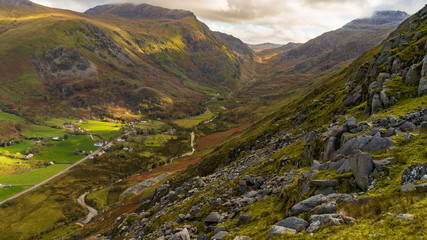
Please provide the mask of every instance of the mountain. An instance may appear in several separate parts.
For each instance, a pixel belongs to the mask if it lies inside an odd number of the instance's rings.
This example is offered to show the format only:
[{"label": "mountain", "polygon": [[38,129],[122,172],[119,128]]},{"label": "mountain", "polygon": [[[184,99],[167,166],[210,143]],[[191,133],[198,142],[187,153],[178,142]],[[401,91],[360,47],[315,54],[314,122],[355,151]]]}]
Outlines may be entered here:
[{"label": "mountain", "polygon": [[252,63],[253,53],[247,49],[243,52],[233,49],[233,45],[226,45],[190,12],[181,10],[172,10],[143,4],[139,5],[121,4],[96,7],[83,14],[70,11],[47,8],[27,1],[3,1],[5,8],[0,9],[1,23],[0,48],[3,54],[0,60],[1,104],[4,111],[31,118],[36,118],[43,115],[82,115],[90,113],[91,109],[98,109],[105,113],[109,107],[124,107],[134,112],[140,112],[145,115],[160,116],[165,118],[191,115],[201,113],[206,109],[201,104],[217,93],[225,94],[239,87],[252,73]]},{"label": "mountain", "polygon": [[291,73],[318,73],[332,68],[338,64],[345,62],[358,56],[362,53],[379,43],[389,34],[404,20],[410,15],[400,11],[387,11],[385,12],[376,12],[372,17],[363,19],[355,20],[346,25],[340,29],[323,34],[316,38],[309,41],[303,45],[286,53],[280,54],[270,60],[272,65],[292,65],[285,70]]},{"label": "mountain", "polygon": [[337,69],[379,43],[398,27],[397,23],[402,21],[409,15],[399,11],[387,11],[385,12],[377,12],[370,18],[352,21],[352,22],[337,30],[325,33],[296,48],[278,54],[268,59],[261,65],[257,69],[260,81],[254,84],[258,86],[251,86],[243,94],[266,95],[271,95],[271,87],[274,87],[274,92],[281,93],[291,85],[298,84],[310,84],[306,80],[314,76]]},{"label": "mountain", "polygon": [[258,53],[259,52],[266,50],[282,47],[280,46],[284,46],[280,44],[268,43],[263,43],[259,44],[248,44],[249,47],[253,50]]}]

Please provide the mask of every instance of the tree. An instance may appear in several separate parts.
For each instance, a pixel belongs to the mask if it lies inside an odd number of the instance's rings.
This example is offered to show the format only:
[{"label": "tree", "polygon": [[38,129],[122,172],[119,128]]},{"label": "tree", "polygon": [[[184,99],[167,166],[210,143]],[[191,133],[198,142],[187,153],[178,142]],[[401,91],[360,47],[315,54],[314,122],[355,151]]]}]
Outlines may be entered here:
[{"label": "tree", "polygon": [[64,138],[63,136],[64,140],[66,140],[70,137],[69,136],[68,134],[64,134]]}]

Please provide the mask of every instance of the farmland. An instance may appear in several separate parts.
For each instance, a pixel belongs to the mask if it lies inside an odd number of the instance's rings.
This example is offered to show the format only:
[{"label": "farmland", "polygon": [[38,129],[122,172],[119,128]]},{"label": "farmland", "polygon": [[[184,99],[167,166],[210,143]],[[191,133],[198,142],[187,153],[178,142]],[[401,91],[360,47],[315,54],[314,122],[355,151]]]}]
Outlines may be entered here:
[{"label": "farmland", "polygon": [[201,123],[209,120],[215,116],[215,114],[209,111],[206,111],[206,112],[202,114],[197,116],[191,117],[185,119],[181,119],[174,121],[174,123],[181,127],[190,128],[192,128],[200,124]]}]

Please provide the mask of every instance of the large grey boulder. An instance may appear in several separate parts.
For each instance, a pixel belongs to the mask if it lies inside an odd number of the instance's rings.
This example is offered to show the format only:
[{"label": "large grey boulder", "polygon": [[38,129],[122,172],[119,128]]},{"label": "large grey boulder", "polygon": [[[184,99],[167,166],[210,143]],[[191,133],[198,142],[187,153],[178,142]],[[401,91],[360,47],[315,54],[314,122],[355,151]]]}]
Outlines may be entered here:
[{"label": "large grey boulder", "polygon": [[337,150],[335,154],[340,154],[346,156],[357,154],[359,152],[356,150],[367,151],[380,151],[385,149],[393,145],[393,142],[391,138],[387,137],[383,137],[382,138],[380,134],[376,134],[373,136],[359,136],[351,139],[346,142],[341,148]]},{"label": "large grey boulder", "polygon": [[298,232],[300,232],[306,229],[309,225],[309,223],[303,219],[295,217],[289,217],[287,218],[282,220],[276,223],[275,225],[293,229],[297,231]]},{"label": "large grey boulder", "polygon": [[423,59],[423,62],[421,74],[421,77],[426,77],[427,75],[427,53]]},{"label": "large grey boulder", "polygon": [[209,214],[206,218],[204,222],[208,224],[217,224],[219,221],[221,217],[221,215],[217,212],[213,212]]},{"label": "large grey boulder", "polygon": [[225,231],[221,231],[217,233],[210,239],[215,240],[221,240],[229,233]]},{"label": "large grey boulder", "polygon": [[336,212],[337,210],[336,204],[332,202],[330,203],[324,204],[320,206],[316,207],[315,212],[317,214],[331,214]]},{"label": "large grey boulder", "polygon": [[337,140],[337,138],[333,136],[331,136],[326,143],[325,146],[323,159],[326,161],[330,159],[332,155],[336,150],[335,147]]},{"label": "large grey boulder", "polygon": [[421,77],[420,72],[415,69],[415,66],[412,66],[409,70],[406,75],[405,82],[406,85],[409,86],[418,86]]},{"label": "large grey boulder", "polygon": [[426,163],[413,165],[409,166],[403,171],[401,181],[401,185],[405,185],[406,184],[411,183],[417,180],[421,180],[426,174],[427,176],[427,161]]},{"label": "large grey boulder", "polygon": [[175,234],[171,239],[172,240],[190,240],[190,236],[188,231],[187,228],[184,228],[183,230]]},{"label": "large grey boulder", "polygon": [[409,132],[410,132],[416,129],[416,125],[414,123],[410,122],[406,122],[399,127],[402,131]]},{"label": "large grey boulder", "polygon": [[349,128],[347,129],[352,129],[357,127],[358,125],[357,126],[357,121],[355,117],[351,116],[349,117],[344,120],[343,126]]},{"label": "large grey boulder", "polygon": [[380,99],[380,96],[378,94],[374,94],[372,98],[372,102],[371,107],[372,105],[372,114],[374,114],[384,109],[384,107]]},{"label": "large grey boulder", "polygon": [[321,194],[319,195],[313,196],[309,198],[298,203],[291,208],[291,215],[296,215],[313,210],[315,207],[327,202],[331,201],[331,199]]},{"label": "large grey boulder", "polygon": [[311,131],[306,134],[304,136],[303,141],[304,139],[304,144],[307,144],[313,142],[316,136],[316,132],[312,131]]},{"label": "large grey boulder", "polygon": [[360,153],[349,157],[349,162],[351,169],[352,172],[355,178],[356,182],[359,187],[365,191],[369,189],[368,188],[370,184],[369,176],[372,171],[373,171],[375,167],[371,154],[367,153]]},{"label": "large grey boulder", "polygon": [[279,236],[285,233],[289,233],[296,234],[297,232],[296,230],[280,226],[274,225],[270,228],[270,229],[268,233],[268,237]]},{"label": "large grey boulder", "polygon": [[420,80],[418,88],[418,96],[422,96],[427,93],[427,75],[426,77],[422,77]]}]

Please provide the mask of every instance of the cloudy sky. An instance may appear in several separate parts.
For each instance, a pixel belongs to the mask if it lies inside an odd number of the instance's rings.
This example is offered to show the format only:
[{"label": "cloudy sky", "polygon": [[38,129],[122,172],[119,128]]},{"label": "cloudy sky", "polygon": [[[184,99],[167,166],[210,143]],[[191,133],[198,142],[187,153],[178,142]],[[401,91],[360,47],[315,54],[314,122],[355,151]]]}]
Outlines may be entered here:
[{"label": "cloudy sky", "polygon": [[257,43],[270,42],[282,44],[290,42],[304,42],[317,36],[324,32],[336,29],[356,18],[366,17],[378,10],[400,10],[412,14],[419,10],[426,4],[426,0],[32,0],[33,2],[52,7],[70,9],[82,12],[92,7],[103,4],[128,2],[137,3],[145,3],[170,8],[191,10],[202,21],[206,23],[212,30],[224,32],[235,36],[248,43]]}]

